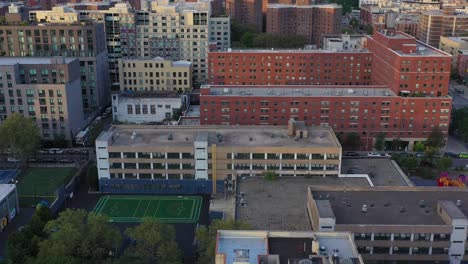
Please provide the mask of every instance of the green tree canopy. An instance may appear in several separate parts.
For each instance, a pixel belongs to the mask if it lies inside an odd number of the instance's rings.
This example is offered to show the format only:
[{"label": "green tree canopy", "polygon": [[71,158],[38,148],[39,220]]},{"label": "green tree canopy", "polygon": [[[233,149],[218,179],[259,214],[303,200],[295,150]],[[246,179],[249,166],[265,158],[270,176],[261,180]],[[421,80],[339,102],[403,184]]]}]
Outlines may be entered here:
[{"label": "green tree canopy", "polygon": [[209,227],[202,226],[196,230],[195,236],[197,243],[197,250],[199,257],[197,263],[200,264],[209,264],[214,263],[215,256],[215,252],[216,240],[218,230],[249,230],[251,229],[250,225],[242,222],[231,220],[214,220]]},{"label": "green tree canopy", "polygon": [[25,117],[16,113],[14,113],[7,118],[0,126],[0,148],[5,151],[9,150],[11,154],[17,157],[25,158],[29,156],[34,154],[40,145],[40,137],[39,130],[31,118],[25,118]]},{"label": "green tree canopy", "polygon": [[454,134],[459,136],[466,142],[468,142],[468,107],[464,107],[466,108],[457,109],[453,110],[452,115],[451,129],[451,133],[455,133]]},{"label": "green tree canopy", "polygon": [[417,141],[415,144],[414,142],[413,151],[418,152],[423,152],[425,150],[425,146],[421,141]]},{"label": "green tree canopy", "polygon": [[375,146],[374,146],[377,151],[383,151],[385,146],[385,133],[381,132],[382,133],[378,133],[376,137]]},{"label": "green tree canopy", "polygon": [[452,159],[448,157],[441,157],[436,161],[436,165],[439,170],[441,171],[445,171],[452,166]]},{"label": "green tree canopy", "polygon": [[[135,227],[130,228],[125,231],[126,235],[132,239],[135,243],[128,247],[122,260],[121,263],[163,264],[176,264],[181,263],[181,253],[175,240],[175,230],[173,226],[161,223],[153,219],[145,219],[142,223]],[[131,263],[127,261],[131,259]]]},{"label": "green tree canopy", "polygon": [[39,242],[43,240],[47,234],[42,230],[47,222],[52,219],[52,214],[49,208],[39,205],[36,209],[35,213],[32,218],[30,223],[22,230],[17,232],[12,233],[8,238],[7,243],[7,249],[8,259],[10,263],[18,264],[22,264],[31,263],[39,252]]},{"label": "green tree canopy", "polygon": [[351,149],[355,149],[360,146],[361,146],[361,138],[359,134],[355,132],[350,132],[345,135],[344,142],[343,142],[345,147],[347,147]]},{"label": "green tree canopy", "polygon": [[433,128],[427,139],[426,145],[431,147],[438,148],[442,147],[445,143],[445,139],[444,135],[440,129],[437,126]]},{"label": "green tree canopy", "polygon": [[104,263],[109,257],[109,252],[111,252],[120,245],[122,237],[118,229],[110,224],[107,217],[100,215],[91,214],[83,210],[73,210],[67,209],[61,213],[57,219],[48,222],[44,229],[48,236],[48,238],[40,243],[40,248],[35,264],[50,263],[61,263],[80,264],[87,263],[91,264],[96,263]]}]

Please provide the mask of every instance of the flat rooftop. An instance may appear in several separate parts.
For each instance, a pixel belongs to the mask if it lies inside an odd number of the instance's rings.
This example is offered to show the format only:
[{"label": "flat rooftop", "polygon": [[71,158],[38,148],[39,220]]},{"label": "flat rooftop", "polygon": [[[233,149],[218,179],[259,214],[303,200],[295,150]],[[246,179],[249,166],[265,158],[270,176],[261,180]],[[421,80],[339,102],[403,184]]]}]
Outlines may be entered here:
[{"label": "flat rooftop", "polygon": [[366,49],[341,50],[334,51],[330,50],[308,49],[229,49],[226,51],[219,51],[209,52],[212,53],[337,53],[335,54],[342,53],[369,53],[370,55],[370,51]]},{"label": "flat rooftop", "polygon": [[[108,131],[102,133],[97,140],[108,141],[109,146],[125,146],[142,147],[168,145],[169,146],[192,146],[198,135],[207,133],[208,144],[215,144],[218,146],[233,146],[256,147],[266,146],[275,147],[294,147],[298,148],[305,147],[341,147],[332,130],[326,127],[314,126],[308,127],[308,137],[299,139],[287,136],[287,126],[194,126],[190,127],[186,126],[146,126],[143,128],[136,126],[114,126]],[[131,137],[135,134],[134,138]]]},{"label": "flat rooftop", "polygon": [[231,96],[252,96],[275,97],[385,97],[396,96],[396,94],[389,88],[382,86],[354,86],[350,87],[328,86],[297,86],[293,85],[285,86],[263,86],[259,85],[255,86],[245,86],[225,85],[221,86],[213,85],[202,85],[202,89],[210,89],[210,95]]},{"label": "flat rooftop", "polygon": [[[437,206],[439,201],[452,201],[454,204],[458,200],[462,201],[459,208],[466,216],[468,212],[468,189],[453,187],[449,188],[433,187],[358,187],[308,186],[315,200],[328,200],[331,204],[332,209],[336,219],[336,224],[350,224],[357,225],[361,224],[376,225],[446,225],[437,212]],[[367,205],[368,210],[365,214],[361,210],[363,205]],[[453,214],[457,215],[455,211]]]},{"label": "flat rooftop", "polygon": [[32,65],[41,64],[68,64],[75,60],[77,60],[77,58],[72,58],[66,57],[68,58],[58,57],[3,57],[1,58],[0,59],[0,65],[4,66],[5,65],[12,66],[10,65],[23,64],[28,64]]},{"label": "flat rooftop", "polygon": [[295,231],[311,231],[312,229],[308,220],[307,211],[307,186],[370,186],[365,178],[341,178],[329,176],[325,177],[318,176],[309,178],[301,177],[280,177],[275,181],[267,181],[259,177],[238,177],[237,181],[238,187],[238,193],[243,193],[247,206],[242,206],[237,202],[236,209],[236,220],[250,224],[254,230],[272,230]]},{"label": "flat rooftop", "polygon": [[[290,260],[308,259],[310,255],[314,255],[311,263],[317,264],[324,263],[329,263],[328,260],[322,261],[322,256],[329,255],[339,252],[340,259],[348,259],[352,261],[346,263],[361,263],[360,258],[350,234],[345,232],[300,232],[278,231],[261,231],[239,230],[218,230],[217,246],[217,254],[226,254],[226,264],[232,264],[236,261],[244,263],[257,263],[259,257],[265,260],[270,258],[265,255],[279,255],[280,263],[286,263]],[[318,245],[326,247],[326,252],[322,252],[318,255],[312,251],[312,243],[318,243]],[[279,263],[275,261],[266,263]]]},{"label": "flat rooftop", "polygon": [[0,184],[0,201],[1,201],[16,188],[16,185],[12,184]]},{"label": "flat rooftop", "polygon": [[121,92],[118,93],[119,99],[132,98],[176,98],[180,99],[182,95],[183,94],[178,94],[177,92],[171,91],[140,91],[136,92],[130,90]]},{"label": "flat rooftop", "polygon": [[286,4],[268,4],[268,8],[341,8],[341,6],[337,4],[323,4],[305,5]]}]

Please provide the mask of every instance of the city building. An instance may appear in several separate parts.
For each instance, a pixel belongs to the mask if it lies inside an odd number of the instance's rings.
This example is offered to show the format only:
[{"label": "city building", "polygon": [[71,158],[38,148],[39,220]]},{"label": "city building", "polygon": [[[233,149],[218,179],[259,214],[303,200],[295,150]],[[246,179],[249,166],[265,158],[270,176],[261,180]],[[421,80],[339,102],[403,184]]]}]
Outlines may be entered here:
[{"label": "city building", "polygon": [[419,15],[415,14],[397,13],[391,10],[391,11],[387,12],[385,18],[385,29],[387,29],[399,31],[415,37],[417,36],[417,31],[419,23]]},{"label": "city building", "polygon": [[180,116],[180,114],[188,105],[189,101],[187,95],[182,95],[175,92],[142,92],[130,93],[112,93],[113,122],[147,124],[156,124],[161,123],[166,120],[171,120]]},{"label": "city building", "polygon": [[296,5],[274,4],[269,4],[266,11],[266,32],[272,34],[284,36],[302,36],[306,38],[307,43],[321,47],[321,39],[323,35],[340,34],[341,30],[341,26],[342,6],[334,4],[310,5]]},{"label": "city building", "polygon": [[418,28],[417,38],[423,42],[430,45],[434,47],[439,47],[440,38],[441,36],[452,37],[459,37],[468,34],[468,13],[461,11],[461,12],[451,8],[440,10],[436,10],[424,12],[421,13]]},{"label": "city building", "polygon": [[245,49],[243,50],[229,50],[225,52],[210,52],[208,55],[209,67],[209,76],[208,83],[218,85],[322,85],[326,84],[331,85],[364,85],[371,84],[372,54],[366,50],[339,51],[309,50],[265,50]]},{"label": "city building", "polygon": [[230,40],[229,17],[214,17],[210,7],[211,1],[187,2],[173,2],[166,0],[153,1],[150,6],[143,11],[133,9],[128,3],[118,3],[106,10],[101,9],[95,10],[72,10],[76,5],[70,5],[69,9],[62,8],[62,12],[58,9],[50,11],[39,11],[31,12],[30,16],[33,21],[40,14],[56,21],[61,21],[75,12],[79,21],[85,22],[90,20],[99,23],[105,23],[105,35],[109,57],[109,63],[110,79],[112,83],[119,82],[118,60],[122,58],[127,59],[145,59],[160,57],[176,61],[185,60],[192,62],[195,81],[202,83],[206,81],[207,54],[210,42],[216,43],[216,50],[224,50],[230,47]]},{"label": "city building", "polygon": [[0,206],[1,228],[2,232],[10,223],[16,215],[20,213],[20,208],[18,200],[18,196],[17,192],[16,185],[12,184],[0,184]]},{"label": "city building", "polygon": [[258,32],[262,32],[263,26],[262,10],[263,0],[226,0],[225,2],[226,10],[227,14],[234,20],[239,23],[243,25],[247,25],[251,26],[257,30]]},{"label": "city building", "polygon": [[81,93],[80,63],[78,59],[74,58],[55,57],[51,58],[27,57],[4,57],[0,59],[0,87],[2,87],[0,94],[0,113],[1,120],[5,120],[10,114],[17,113],[33,119],[39,129],[41,134],[44,139],[51,139],[60,134],[70,141],[85,125],[85,121]]},{"label": "city building", "polygon": [[200,125],[284,125],[292,118],[303,121],[308,125],[323,126],[330,126],[340,136],[353,132],[360,135],[363,150],[373,148],[375,137],[382,133],[386,135],[386,143],[390,147],[394,139],[400,140],[407,150],[411,150],[416,141],[425,141],[434,127],[438,127],[447,134],[450,117],[452,99],[448,96],[434,97],[405,97],[399,96],[386,86],[369,85],[365,86],[352,85],[334,86],[330,85],[316,86],[283,85],[243,86],[203,85],[201,89],[200,102]]},{"label": "city building", "polygon": [[100,192],[123,193],[212,193],[223,190],[224,179],[235,179],[241,176],[261,176],[266,171],[272,171],[282,177],[307,176],[336,176],[340,173],[341,155],[341,146],[331,129],[324,127],[306,127],[303,122],[290,121],[288,128],[279,126],[247,126],[237,127],[193,126],[189,127],[179,126],[158,127],[124,126],[116,126],[100,135],[96,141],[97,161],[100,188]]},{"label": "city building", "polygon": [[451,55],[452,57],[452,69],[455,73],[458,69],[457,64],[458,66],[459,51],[462,50],[468,50],[468,37],[449,37],[441,36],[440,38],[439,49]]},{"label": "city building", "polygon": [[451,59],[450,55],[437,49],[424,44],[418,41],[412,36],[399,32],[388,30],[382,32],[376,31],[373,36],[368,36],[367,46],[368,50],[373,53],[372,76],[373,83],[378,84],[386,85],[398,95],[405,95],[412,94],[423,95],[431,97],[445,97],[448,93],[448,87],[450,76]]},{"label": "city building", "polygon": [[187,92],[192,89],[192,64],[188,61],[173,61],[161,58],[162,57],[157,57],[150,59],[119,59],[118,62],[120,90],[141,91],[172,91],[180,93]]},{"label": "city building", "polygon": [[309,186],[307,197],[307,211],[313,230],[319,232],[349,232],[353,233],[358,252],[362,255],[364,261],[404,261],[414,263],[419,261],[460,263],[468,259],[466,246],[468,222],[467,215],[468,210],[467,189],[455,187],[451,188],[429,187],[365,187]]},{"label": "city building", "polygon": [[460,50],[458,56],[457,62],[458,76],[464,80],[465,84],[468,83],[468,50]]},{"label": "city building", "polygon": [[[122,48],[120,39],[121,29],[124,33],[127,28],[132,28],[135,24],[135,14],[129,3],[119,3],[114,6],[116,7],[106,6],[101,7],[102,2],[95,2],[91,3],[70,3],[66,6],[55,7],[51,10],[44,10],[30,11],[29,16],[31,21],[50,21],[54,22],[69,21],[80,22],[93,21],[105,24],[105,37],[108,53],[108,57],[110,80],[111,83],[115,83],[119,82],[118,73],[118,61],[122,56],[121,52]],[[97,8],[92,9],[86,8],[90,6],[96,6]]]},{"label": "city building", "polygon": [[333,51],[346,50],[361,50],[365,48],[367,40],[367,35],[354,35],[342,34],[340,35],[324,35],[322,38],[322,44],[323,42],[322,49],[325,50]]},{"label": "city building", "polygon": [[354,240],[350,233],[344,232],[309,232],[265,231],[229,230],[218,230],[216,240],[216,252],[215,264],[253,263],[277,264],[284,263],[307,263],[330,264],[339,263],[360,264],[364,263],[355,246]]},{"label": "city building", "polygon": [[[72,14],[63,20],[55,20],[55,16],[50,17],[42,16],[40,21],[20,21],[7,19],[5,24],[0,25],[0,57],[44,57],[55,56],[76,57],[80,60],[81,85],[82,100],[85,111],[93,111],[108,104],[110,100],[110,89],[106,43],[104,27],[103,23],[82,22],[75,21],[76,15]],[[15,7],[10,7],[10,14],[21,16],[25,11]],[[55,9],[50,12],[54,13],[58,10]]]},{"label": "city building", "polygon": [[387,30],[383,32],[376,32],[367,38],[367,50],[341,51],[292,51],[248,50],[210,53],[210,85],[202,85],[200,99],[200,125],[285,125],[291,117],[303,121],[308,125],[321,125],[330,126],[339,134],[355,132],[360,135],[364,149],[372,149],[376,135],[385,133],[387,143],[391,145],[394,138],[405,143],[405,149],[412,149],[414,142],[425,140],[434,127],[438,127],[446,134],[448,130],[452,100],[448,93],[451,58],[448,54],[424,44],[404,33]]},{"label": "city building", "polygon": [[227,51],[231,46],[231,38],[230,29],[231,31],[230,22],[230,17],[211,17],[209,21],[209,37],[210,35],[209,42],[212,43],[216,43],[216,51]]}]

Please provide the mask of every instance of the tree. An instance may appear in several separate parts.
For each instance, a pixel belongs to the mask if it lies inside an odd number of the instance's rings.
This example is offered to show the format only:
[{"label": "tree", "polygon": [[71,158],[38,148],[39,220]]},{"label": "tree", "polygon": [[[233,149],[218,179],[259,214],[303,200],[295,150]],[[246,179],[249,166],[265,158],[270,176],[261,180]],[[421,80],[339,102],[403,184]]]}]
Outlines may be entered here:
[{"label": "tree", "polygon": [[452,166],[452,159],[448,157],[440,157],[436,162],[436,164],[437,168],[441,171],[445,171]]},{"label": "tree", "polygon": [[197,262],[199,264],[207,264],[214,263],[215,253],[216,239],[218,230],[250,230],[251,226],[245,223],[239,221],[229,220],[214,220],[209,227],[202,226],[197,229],[195,235],[197,246],[197,251],[199,256]]},{"label": "tree", "polygon": [[12,155],[16,157],[25,158],[34,154],[40,145],[40,139],[39,130],[31,118],[26,118],[21,115],[14,113],[7,118],[0,126],[0,148],[5,151],[9,150]]},{"label": "tree", "polygon": [[344,144],[345,146],[351,148],[349,149],[354,149],[360,146],[361,146],[361,139],[359,134],[354,132],[351,132],[347,134],[344,140]]},{"label": "tree", "polygon": [[429,135],[427,139],[426,145],[431,147],[438,148],[442,147],[445,143],[445,140],[444,135],[441,130],[437,127],[434,127]]},{"label": "tree", "polygon": [[23,230],[16,232],[12,233],[8,238],[7,243],[7,249],[8,259],[10,263],[21,264],[31,263],[39,252],[39,242],[46,238],[46,233],[42,230],[47,222],[52,219],[52,214],[49,208],[48,208],[39,204],[30,222]]},{"label": "tree", "polygon": [[452,120],[450,130],[451,128],[451,133],[461,137],[463,141],[468,142],[468,107],[463,108],[459,109],[454,109],[452,113]]},{"label": "tree", "polygon": [[423,152],[425,149],[425,147],[423,143],[419,141],[415,143],[414,142],[413,151],[418,152]]},{"label": "tree", "polygon": [[124,259],[125,258],[133,261],[130,263],[135,263],[153,264],[151,263],[160,264],[174,264],[181,263],[181,253],[175,240],[175,230],[173,226],[161,223],[153,219],[145,219],[142,223],[135,227],[127,229],[125,233],[129,238],[135,242],[127,248]]},{"label": "tree", "polygon": [[263,177],[264,175],[265,180],[269,181],[273,181],[277,180],[278,176],[274,171],[266,171],[263,173]]},{"label": "tree", "polygon": [[253,42],[255,35],[254,33],[250,32],[245,32],[240,39],[241,44],[242,46],[247,48],[249,47],[253,47]]},{"label": "tree", "polygon": [[382,133],[378,133],[376,137],[375,146],[374,146],[377,151],[383,151],[385,146],[385,133],[381,132]]},{"label": "tree", "polygon": [[120,245],[122,237],[118,229],[110,224],[107,217],[102,215],[95,215],[83,210],[73,210],[67,209],[61,213],[57,219],[48,222],[43,230],[48,234],[48,238],[40,243],[40,249],[35,264],[50,263],[68,263],[72,264],[77,263],[104,263],[109,257],[109,252],[112,252],[116,247]]},{"label": "tree", "polygon": [[411,171],[417,168],[418,164],[418,160],[416,158],[412,157],[403,157],[400,161],[401,166],[405,168],[409,171]]}]

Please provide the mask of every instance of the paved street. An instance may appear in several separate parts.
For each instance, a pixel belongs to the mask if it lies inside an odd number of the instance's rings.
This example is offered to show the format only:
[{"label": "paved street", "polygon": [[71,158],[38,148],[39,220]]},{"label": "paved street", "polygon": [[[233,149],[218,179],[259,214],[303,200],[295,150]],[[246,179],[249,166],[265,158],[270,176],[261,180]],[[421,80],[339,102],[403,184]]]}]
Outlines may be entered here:
[{"label": "paved street", "polygon": [[460,140],[452,136],[449,136],[447,144],[445,151],[446,152],[461,153],[468,152],[468,148],[467,147],[468,143],[464,143]]},{"label": "paved street", "polygon": [[[451,83],[449,87],[449,95],[452,96],[453,100],[453,106],[456,110],[457,109],[465,107],[468,107],[468,87],[464,85],[454,84],[456,83]],[[456,91],[457,89],[459,90],[463,90],[465,94],[461,94]]]}]

